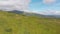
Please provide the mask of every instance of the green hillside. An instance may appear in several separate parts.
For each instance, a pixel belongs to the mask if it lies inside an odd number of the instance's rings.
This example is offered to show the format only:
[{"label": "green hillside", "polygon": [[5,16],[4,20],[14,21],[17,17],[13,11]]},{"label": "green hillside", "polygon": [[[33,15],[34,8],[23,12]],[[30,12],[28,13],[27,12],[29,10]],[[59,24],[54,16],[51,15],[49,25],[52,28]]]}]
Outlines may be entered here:
[{"label": "green hillside", "polygon": [[60,19],[48,18],[40,18],[33,16],[27,16],[19,14],[12,13],[4,12],[0,12],[0,34],[60,34]]}]

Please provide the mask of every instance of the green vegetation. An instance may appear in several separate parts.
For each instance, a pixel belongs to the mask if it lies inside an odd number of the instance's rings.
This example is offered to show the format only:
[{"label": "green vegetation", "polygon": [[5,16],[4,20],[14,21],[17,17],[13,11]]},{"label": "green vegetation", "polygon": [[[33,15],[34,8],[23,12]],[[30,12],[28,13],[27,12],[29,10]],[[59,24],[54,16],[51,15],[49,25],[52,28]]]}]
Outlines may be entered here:
[{"label": "green vegetation", "polygon": [[60,34],[60,19],[48,18],[40,18],[33,16],[27,16],[13,13],[4,12],[0,12],[0,34]]}]

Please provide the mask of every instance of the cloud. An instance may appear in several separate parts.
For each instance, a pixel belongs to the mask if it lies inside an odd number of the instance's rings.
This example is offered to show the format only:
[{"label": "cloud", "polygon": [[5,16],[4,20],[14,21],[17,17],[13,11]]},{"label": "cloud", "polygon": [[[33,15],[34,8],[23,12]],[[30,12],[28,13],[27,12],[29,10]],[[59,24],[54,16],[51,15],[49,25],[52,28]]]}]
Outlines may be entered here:
[{"label": "cloud", "polygon": [[3,10],[27,10],[30,2],[30,0],[0,0],[0,9]]},{"label": "cloud", "polygon": [[56,2],[56,0],[43,0],[43,3],[47,4],[51,4]]},{"label": "cloud", "polygon": [[56,15],[60,15],[60,11],[56,11],[55,14]]},{"label": "cloud", "polygon": [[39,14],[50,15],[60,15],[60,11],[52,10],[46,10],[48,11],[43,11],[39,12]]},{"label": "cloud", "polygon": [[46,10],[42,11],[31,11],[29,12],[34,13],[46,15],[60,15],[60,11],[56,10]]}]

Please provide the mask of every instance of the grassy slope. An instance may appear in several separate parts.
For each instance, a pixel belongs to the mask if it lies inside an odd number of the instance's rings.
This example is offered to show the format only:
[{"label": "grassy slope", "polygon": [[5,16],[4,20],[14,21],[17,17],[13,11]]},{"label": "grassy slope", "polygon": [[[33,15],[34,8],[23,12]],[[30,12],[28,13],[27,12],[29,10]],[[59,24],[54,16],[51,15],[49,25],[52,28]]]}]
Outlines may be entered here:
[{"label": "grassy slope", "polygon": [[[0,12],[0,34],[60,34],[60,22],[59,24],[60,20],[59,22],[60,19],[56,19],[46,18],[39,18],[32,16],[27,16],[16,14],[4,12]],[[9,30],[10,30],[10,31],[9,32]]]}]

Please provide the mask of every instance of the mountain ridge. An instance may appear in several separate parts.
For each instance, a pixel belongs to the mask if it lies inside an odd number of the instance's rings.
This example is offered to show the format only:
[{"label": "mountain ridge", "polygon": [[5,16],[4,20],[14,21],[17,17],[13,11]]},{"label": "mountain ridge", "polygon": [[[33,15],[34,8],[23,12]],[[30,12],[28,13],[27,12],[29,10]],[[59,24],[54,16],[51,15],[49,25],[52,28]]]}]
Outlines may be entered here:
[{"label": "mountain ridge", "polygon": [[45,18],[60,18],[60,15],[48,15],[40,14],[32,12],[27,12],[23,11],[13,10],[12,11],[8,11],[6,12],[11,13],[22,14],[28,16],[33,16]]}]

